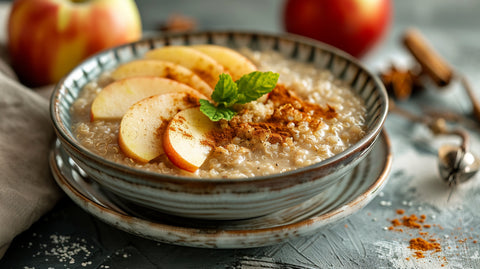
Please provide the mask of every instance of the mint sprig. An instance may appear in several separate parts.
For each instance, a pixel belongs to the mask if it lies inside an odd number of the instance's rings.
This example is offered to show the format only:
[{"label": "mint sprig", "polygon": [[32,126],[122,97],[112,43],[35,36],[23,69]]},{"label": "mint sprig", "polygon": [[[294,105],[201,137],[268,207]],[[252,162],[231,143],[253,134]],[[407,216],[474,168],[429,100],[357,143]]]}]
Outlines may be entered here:
[{"label": "mint sprig", "polygon": [[265,94],[271,92],[275,87],[279,77],[278,73],[256,71],[243,76],[238,80],[234,82],[230,75],[226,74],[221,74],[213,92],[211,96],[212,99],[216,104],[204,99],[200,99],[200,110],[213,121],[218,121],[222,119],[231,120],[236,115],[236,111],[232,107],[236,104],[244,104],[256,100]]},{"label": "mint sprig", "polygon": [[233,118],[233,117],[237,113],[233,110],[224,106],[224,105],[220,104],[216,106],[207,100],[203,99],[200,99],[200,110],[206,115],[213,121],[218,121],[222,119],[226,119],[229,120]]}]

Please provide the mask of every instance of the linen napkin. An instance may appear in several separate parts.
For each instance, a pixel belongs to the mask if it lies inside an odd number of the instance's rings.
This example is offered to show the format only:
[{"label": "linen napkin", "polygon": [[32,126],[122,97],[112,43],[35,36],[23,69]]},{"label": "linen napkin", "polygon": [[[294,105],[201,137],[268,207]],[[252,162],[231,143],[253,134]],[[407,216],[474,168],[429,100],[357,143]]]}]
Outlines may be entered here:
[{"label": "linen napkin", "polygon": [[25,87],[17,81],[14,73],[1,57],[5,57],[5,43],[0,38],[0,260],[14,237],[27,229],[46,212],[51,209],[60,197],[60,190],[56,185],[51,175],[48,161],[49,151],[54,139],[54,134],[49,115],[48,100],[44,97],[49,95],[52,87],[47,87],[37,91]]}]

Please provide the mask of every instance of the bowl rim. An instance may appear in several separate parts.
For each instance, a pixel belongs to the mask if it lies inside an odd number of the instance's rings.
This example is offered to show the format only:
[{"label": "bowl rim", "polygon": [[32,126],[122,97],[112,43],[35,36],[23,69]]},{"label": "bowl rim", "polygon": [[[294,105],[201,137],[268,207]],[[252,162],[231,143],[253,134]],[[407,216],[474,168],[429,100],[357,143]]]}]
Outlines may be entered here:
[{"label": "bowl rim", "polygon": [[[310,38],[289,33],[277,33],[256,31],[240,30],[201,30],[196,31],[177,33],[161,33],[150,35],[139,40],[110,48],[94,54],[83,61],[75,67],[56,84],[50,98],[50,116],[57,138],[87,159],[122,173],[132,175],[155,182],[166,181],[180,183],[203,183],[230,184],[266,181],[277,178],[291,178],[309,171],[318,170],[328,171],[360,150],[372,147],[382,130],[388,114],[388,96],[385,88],[379,77],[373,73],[362,64],[360,60],[337,48]],[[73,136],[65,132],[70,127],[61,121],[59,110],[60,98],[65,81],[87,63],[109,53],[140,44],[145,43],[153,49],[154,40],[167,40],[171,38],[198,36],[200,35],[240,35],[271,38],[308,46],[324,51],[341,58],[354,65],[360,70],[367,75],[367,80],[371,80],[378,92],[383,107],[380,111],[377,123],[357,142],[341,152],[314,164],[284,172],[252,177],[230,178],[211,177],[211,178],[170,175],[141,169],[114,162],[92,152],[79,143]],[[165,46],[171,45],[166,42]]]}]

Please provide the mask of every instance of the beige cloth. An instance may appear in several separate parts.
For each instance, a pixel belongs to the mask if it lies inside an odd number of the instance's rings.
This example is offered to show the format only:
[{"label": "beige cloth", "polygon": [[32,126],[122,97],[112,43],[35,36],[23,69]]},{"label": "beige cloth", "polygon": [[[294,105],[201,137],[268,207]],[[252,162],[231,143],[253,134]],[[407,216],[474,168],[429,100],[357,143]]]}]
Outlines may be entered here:
[{"label": "beige cloth", "polygon": [[54,139],[54,134],[49,116],[48,101],[45,96],[49,94],[51,87],[42,90],[43,97],[36,91],[26,88],[17,81],[12,71],[1,57],[5,55],[5,41],[0,39],[0,259],[3,255],[14,237],[27,229],[44,214],[53,207],[60,196],[60,192],[51,175],[48,161],[49,151]]}]

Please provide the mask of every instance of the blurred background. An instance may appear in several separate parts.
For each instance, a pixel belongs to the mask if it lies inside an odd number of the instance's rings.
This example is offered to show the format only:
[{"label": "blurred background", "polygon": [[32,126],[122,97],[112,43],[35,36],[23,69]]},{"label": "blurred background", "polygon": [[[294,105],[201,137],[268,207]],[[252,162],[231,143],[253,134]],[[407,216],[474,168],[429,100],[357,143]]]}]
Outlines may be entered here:
[{"label": "blurred background", "polygon": [[[282,25],[281,14],[285,0],[206,0],[202,1],[192,0],[136,0],[141,16],[144,29],[149,31],[158,30],[171,14],[182,14],[196,19],[199,28],[218,29],[238,28],[271,31],[282,31]],[[448,28],[479,27],[471,23],[474,21],[479,22],[480,1],[474,0],[392,0],[396,14],[401,14],[402,18],[396,18],[396,22],[410,22],[420,26],[436,25]],[[0,0],[0,3],[12,2],[12,0]]]},{"label": "blurred background", "polygon": [[[480,24],[480,0],[391,0],[392,8],[391,22],[382,36],[367,53],[361,57],[362,62],[374,71],[384,70],[393,64],[406,67],[411,64],[412,58],[405,49],[401,42],[402,35],[407,28],[414,27],[420,31],[438,52],[443,57],[459,71],[470,77],[478,76],[480,53],[480,32],[478,28]],[[270,32],[286,32],[285,25],[284,10],[287,0],[206,0],[202,1],[190,0],[135,0],[140,13],[143,30],[147,34],[174,28],[180,28],[200,30],[213,29],[252,30]],[[367,0],[359,0],[368,12],[372,12],[377,1]],[[464,104],[460,104],[461,110],[470,110],[467,100]],[[475,89],[480,89],[480,82],[473,80],[472,83]],[[0,0],[0,5],[8,5],[11,0]],[[0,15],[6,19],[8,12]],[[299,13],[298,18],[302,20],[303,14]],[[355,15],[347,14],[347,19]],[[5,31],[0,31],[0,35],[5,35]]]},{"label": "blurred background", "polygon": [[[286,0],[206,0],[202,1],[190,0],[135,0],[139,10],[144,31],[151,32],[162,30],[172,17],[192,20],[196,29],[242,29],[275,32],[284,31],[283,11]],[[472,53],[479,57],[480,52],[476,45],[480,31],[478,27],[480,23],[480,0],[425,0],[421,1],[411,0],[392,0],[393,8],[392,26],[382,41],[391,40],[397,36],[398,32],[409,26],[413,26],[424,29],[431,35],[448,35],[449,38],[443,41],[450,43],[441,46],[448,51],[440,52],[447,54],[452,53],[449,47],[454,46],[458,43],[472,44],[472,47],[461,48],[462,54],[466,55]],[[456,37],[473,30],[476,35],[471,35],[471,42],[456,42]],[[0,4],[11,2],[13,0],[0,0]],[[0,16],[7,16],[7,14],[0,14]],[[367,3],[376,1],[363,1]],[[382,43],[376,47],[381,48]],[[431,29],[435,29],[432,33]]]},{"label": "blurred background", "polygon": [[[135,0],[139,10],[144,31],[149,32],[161,30],[172,17],[177,15],[193,20],[196,29],[242,29],[275,32],[284,31],[283,11],[286,0],[206,0],[202,1],[190,0]],[[434,28],[449,36],[448,42],[453,43],[443,47],[455,46],[455,32],[463,32],[477,29],[480,24],[480,1],[476,0],[392,0],[393,10],[392,27],[383,40],[390,38],[396,34],[394,30],[412,26],[428,30]],[[479,49],[466,48],[468,53],[480,54]],[[12,0],[0,0],[0,4],[12,2]],[[475,36],[471,36],[473,42],[480,33],[480,29]],[[8,14],[0,14],[2,17]],[[368,3],[373,1],[363,1]]]}]

